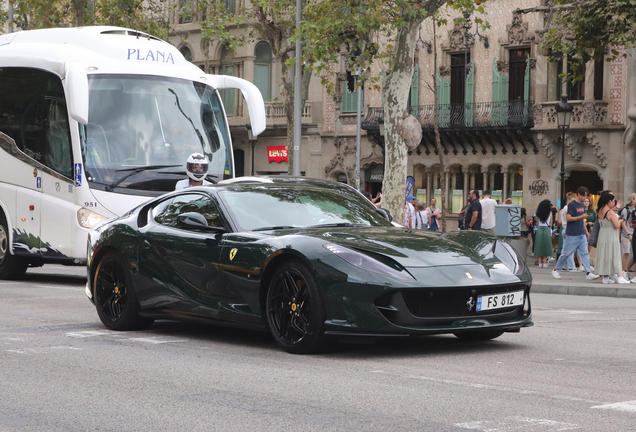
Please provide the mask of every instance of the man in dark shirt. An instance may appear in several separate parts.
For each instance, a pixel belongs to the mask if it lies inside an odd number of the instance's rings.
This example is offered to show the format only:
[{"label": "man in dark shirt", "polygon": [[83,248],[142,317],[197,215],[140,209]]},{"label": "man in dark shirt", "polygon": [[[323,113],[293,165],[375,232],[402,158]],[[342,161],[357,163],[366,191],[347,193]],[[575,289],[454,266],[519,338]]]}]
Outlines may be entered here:
[{"label": "man in dark shirt", "polygon": [[469,194],[470,204],[466,211],[465,222],[468,230],[480,230],[482,221],[482,209],[481,204],[479,200],[479,191],[472,189]]},{"label": "man in dark shirt", "polygon": [[591,280],[600,277],[592,272],[589,262],[589,258],[587,238],[587,233],[584,226],[584,220],[587,216],[583,202],[588,194],[588,189],[582,185],[577,191],[577,197],[568,204],[566,217],[567,223],[565,233],[565,237],[561,254],[552,273],[555,278],[560,279],[559,270],[565,268],[568,258],[577,252],[584,268],[587,274],[586,279]]}]

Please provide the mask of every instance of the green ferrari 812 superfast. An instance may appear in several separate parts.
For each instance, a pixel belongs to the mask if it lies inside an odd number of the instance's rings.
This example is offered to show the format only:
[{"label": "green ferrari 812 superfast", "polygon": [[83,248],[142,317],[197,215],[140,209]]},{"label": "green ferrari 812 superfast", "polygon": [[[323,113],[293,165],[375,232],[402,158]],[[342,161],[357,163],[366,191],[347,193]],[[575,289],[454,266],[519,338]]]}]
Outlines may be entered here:
[{"label": "green ferrari 812 superfast", "polygon": [[485,341],[532,325],[530,297],[531,275],[522,259],[508,243],[484,232],[455,231],[444,234],[408,229],[389,222],[387,213],[376,207],[352,187],[327,180],[301,178],[247,177],[220,182],[212,186],[193,187],[165,194],[95,228],[89,235],[87,293],[104,325],[111,330],[145,329],[158,319],[206,321],[270,331],[280,348],[292,353],[318,352],[331,339],[341,336],[377,337],[452,334],[466,340]]}]

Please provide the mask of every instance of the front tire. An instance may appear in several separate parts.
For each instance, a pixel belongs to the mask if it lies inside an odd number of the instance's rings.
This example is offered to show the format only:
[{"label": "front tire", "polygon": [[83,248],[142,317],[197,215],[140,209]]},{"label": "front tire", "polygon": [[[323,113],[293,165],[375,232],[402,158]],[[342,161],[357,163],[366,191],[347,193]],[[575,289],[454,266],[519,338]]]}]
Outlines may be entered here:
[{"label": "front tire", "polygon": [[28,268],[28,263],[22,259],[12,254],[9,245],[10,234],[8,230],[8,226],[5,215],[0,212],[0,280],[7,280],[18,279],[22,277]]},{"label": "front tire", "polygon": [[460,339],[471,342],[475,342],[486,341],[491,340],[497,338],[505,332],[494,330],[488,331],[479,331],[469,332],[455,333],[455,336]]},{"label": "front tire", "polygon": [[297,354],[306,354],[319,351],[324,347],[324,333],[325,311],[321,293],[315,279],[307,267],[299,262],[291,262],[283,265],[275,272],[268,288],[266,308],[267,319],[270,331],[278,345],[287,352]]},{"label": "front tire", "polygon": [[115,252],[107,252],[99,263],[94,278],[94,296],[96,309],[100,319],[107,328],[114,330],[136,330],[149,327],[155,320],[139,317],[140,309],[132,279],[130,266],[122,255]]}]

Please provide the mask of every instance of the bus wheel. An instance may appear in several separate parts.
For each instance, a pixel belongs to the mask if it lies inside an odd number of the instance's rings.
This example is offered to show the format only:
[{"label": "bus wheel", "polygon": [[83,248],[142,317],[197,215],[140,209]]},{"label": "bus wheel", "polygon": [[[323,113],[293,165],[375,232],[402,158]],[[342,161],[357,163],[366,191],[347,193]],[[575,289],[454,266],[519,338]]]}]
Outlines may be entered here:
[{"label": "bus wheel", "polygon": [[0,211],[0,280],[18,279],[24,275],[28,266],[26,262],[15,256],[11,252],[9,246],[9,238],[8,225],[5,217]]}]

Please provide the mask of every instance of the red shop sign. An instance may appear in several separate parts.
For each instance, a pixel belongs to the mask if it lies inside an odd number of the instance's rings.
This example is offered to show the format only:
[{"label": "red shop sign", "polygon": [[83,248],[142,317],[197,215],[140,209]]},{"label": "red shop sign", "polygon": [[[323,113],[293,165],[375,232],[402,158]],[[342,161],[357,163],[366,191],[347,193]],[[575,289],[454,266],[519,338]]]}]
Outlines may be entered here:
[{"label": "red shop sign", "polygon": [[278,162],[276,163],[284,162],[288,162],[288,152],[286,146],[267,146],[268,156],[268,162]]}]

